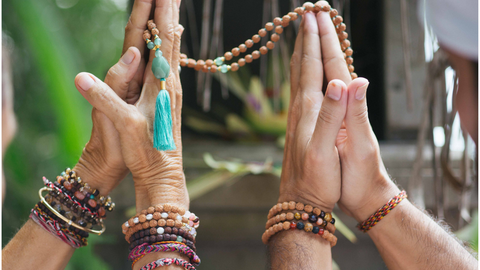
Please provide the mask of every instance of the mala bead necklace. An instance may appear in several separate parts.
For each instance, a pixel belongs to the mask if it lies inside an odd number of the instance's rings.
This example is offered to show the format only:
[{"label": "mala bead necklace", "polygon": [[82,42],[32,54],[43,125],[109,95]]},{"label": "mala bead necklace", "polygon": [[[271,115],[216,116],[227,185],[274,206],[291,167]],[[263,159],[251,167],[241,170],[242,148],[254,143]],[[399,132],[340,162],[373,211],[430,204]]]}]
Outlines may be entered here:
[{"label": "mala bead necklace", "polygon": [[[309,2],[305,2],[302,7],[298,7],[282,17],[278,17],[274,18],[273,22],[269,22],[253,36],[242,44],[221,56],[215,59],[199,60],[188,58],[186,54],[180,54],[180,66],[185,67],[193,68],[197,71],[208,72],[214,73],[218,71],[225,73],[231,71],[236,72],[247,63],[250,63],[264,55],[274,48],[285,28],[289,26],[290,22],[294,21],[307,12],[328,12],[335,26],[344,58],[352,79],[359,77],[354,71],[351,43],[347,38],[346,25],[336,9],[332,9],[329,4],[323,5],[320,1],[315,4]],[[166,89],[166,79],[169,75],[170,71],[170,66],[165,58],[164,58],[160,49],[162,42],[159,36],[159,31],[152,19],[147,22],[148,29],[144,31],[143,38],[147,44],[147,48],[155,51],[155,57],[152,62],[152,71],[155,77],[160,80],[160,91],[157,97],[154,124],[154,147],[158,150],[162,151],[175,150],[176,148],[172,132],[172,122],[169,93]],[[271,31],[274,31],[266,45],[238,59],[238,61],[227,65],[226,61],[231,61],[234,57],[238,57],[256,44]]]},{"label": "mala bead necklace", "polygon": [[[215,59],[201,60],[197,60],[189,58],[185,54],[181,54],[180,66],[185,67],[193,68],[197,71],[208,72],[214,73],[218,71],[225,73],[232,71],[234,72],[247,63],[250,63],[255,60],[266,54],[275,47],[275,42],[278,42],[285,27],[289,26],[290,22],[297,20],[300,16],[304,15],[308,11],[316,13],[323,11],[329,13],[337,32],[342,52],[352,79],[354,79],[358,77],[354,70],[351,45],[346,31],[346,26],[343,22],[343,18],[341,17],[336,9],[332,9],[329,5],[322,5],[321,1],[314,4],[309,2],[305,2],[302,7],[297,7],[293,11],[282,17],[277,17],[271,22],[266,23],[265,27],[259,30],[257,34],[253,35],[252,38],[247,40],[242,44],[221,56]],[[239,56],[257,43],[271,31],[274,31],[266,45],[261,47],[237,61],[227,65],[225,61],[230,61],[235,57]]]}]

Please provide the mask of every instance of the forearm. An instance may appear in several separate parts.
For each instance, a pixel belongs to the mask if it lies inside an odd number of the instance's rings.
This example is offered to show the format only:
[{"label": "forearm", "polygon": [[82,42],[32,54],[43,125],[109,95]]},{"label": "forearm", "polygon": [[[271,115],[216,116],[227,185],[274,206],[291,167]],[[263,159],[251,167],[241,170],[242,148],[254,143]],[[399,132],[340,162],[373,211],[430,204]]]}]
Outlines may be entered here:
[{"label": "forearm", "polygon": [[289,269],[332,269],[332,259],[330,243],[319,236],[310,234],[303,231],[295,230],[291,231],[282,231],[271,237],[268,246],[268,261],[269,265],[268,269],[280,269],[284,270]]},{"label": "forearm", "polygon": [[367,233],[373,240],[386,264],[389,269],[433,269],[437,270],[446,269],[477,269],[478,262],[465,248],[428,216],[411,204],[408,200],[404,200],[394,209],[380,222]]},{"label": "forearm", "polygon": [[2,268],[7,270],[10,269],[46,269],[50,270],[59,269],[64,269],[74,252],[74,248],[64,242],[29,219],[2,251]]}]

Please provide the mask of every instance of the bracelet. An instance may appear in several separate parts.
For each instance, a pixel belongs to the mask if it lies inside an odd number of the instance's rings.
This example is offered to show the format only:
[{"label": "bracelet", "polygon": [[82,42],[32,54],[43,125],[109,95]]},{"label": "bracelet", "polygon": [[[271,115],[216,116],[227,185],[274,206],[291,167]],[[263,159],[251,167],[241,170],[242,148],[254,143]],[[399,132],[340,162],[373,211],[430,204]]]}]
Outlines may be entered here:
[{"label": "bracelet", "polygon": [[329,230],[332,234],[335,233],[336,229],[334,225],[336,220],[328,212],[327,214],[322,210],[319,215],[312,213],[309,214],[305,212],[304,213],[296,212],[291,212],[278,214],[268,220],[266,224],[265,229],[267,229],[273,225],[282,221],[289,220],[287,221],[295,220],[299,220],[308,221],[319,226],[323,226],[325,229]]},{"label": "bracelet", "polygon": [[129,253],[129,259],[133,261],[139,257],[146,254],[156,252],[177,252],[185,255],[189,257],[190,261],[194,266],[198,266],[200,264],[201,260],[191,248],[183,244],[175,243],[160,242],[152,244],[148,245],[149,244],[143,244],[137,247]]},{"label": "bracelet", "polygon": [[29,218],[49,232],[53,235],[58,237],[64,242],[68,244],[74,248],[78,248],[82,246],[86,246],[88,241],[84,238],[78,239],[76,235],[68,230],[63,228],[58,222],[47,215],[38,210],[34,208],[31,211]]},{"label": "bracelet", "polygon": [[181,266],[188,270],[195,270],[195,267],[190,263],[184,260],[175,258],[164,258],[155,261],[144,266],[139,270],[149,270],[162,266],[166,266],[174,264],[177,265]]},{"label": "bracelet", "polygon": [[302,221],[294,222],[284,221],[286,222],[280,222],[272,226],[264,232],[262,236],[262,240],[265,245],[268,244],[269,239],[278,232],[285,230],[285,231],[298,229],[299,230],[303,230],[306,232],[312,232],[313,234],[317,234],[329,242],[331,247],[335,246],[337,242],[337,237],[335,236],[327,230],[324,229],[317,226],[313,226],[313,224],[308,222],[304,224]]},{"label": "bracelet", "polygon": [[376,212],[369,217],[368,219],[363,222],[358,224],[357,228],[365,233],[371,229],[373,227],[381,220],[400,203],[403,199],[407,198],[407,195],[405,189],[391,199],[382,207]]},{"label": "bracelet", "polygon": [[189,240],[195,242],[195,238],[187,231],[183,229],[174,227],[156,227],[158,228],[153,227],[153,228],[142,230],[138,232],[131,236],[129,240],[126,242],[132,243],[133,241],[138,240],[146,236],[151,236],[166,234],[172,234],[180,236],[186,240]]},{"label": "bracelet", "polygon": [[38,193],[42,204],[46,206],[52,213],[65,222],[70,226],[72,226],[80,230],[85,231],[89,233],[93,233],[99,235],[101,235],[105,230],[105,226],[103,225],[103,221],[100,219],[98,223],[101,227],[101,229],[99,230],[94,230],[87,228],[81,226],[69,219],[68,219],[62,215],[58,212],[48,203],[46,201],[42,194],[43,191],[52,191],[53,189],[46,187],[40,189]]},{"label": "bracelet", "polygon": [[189,247],[195,251],[197,250],[193,241],[187,240],[182,237],[178,235],[172,234],[161,234],[163,235],[144,236],[144,237],[134,241],[130,244],[130,250],[132,250],[138,246],[142,245],[143,244],[152,244],[156,242],[172,241],[173,242],[181,244],[184,244]]},{"label": "bracelet", "polygon": [[131,218],[122,225],[122,231],[126,236],[126,240],[128,241],[132,235],[141,230],[159,226],[162,227],[168,226],[169,227],[174,227],[186,229],[195,237],[196,235],[196,230],[200,224],[199,218],[194,214],[180,207],[169,205],[171,204],[164,204],[150,207]]}]

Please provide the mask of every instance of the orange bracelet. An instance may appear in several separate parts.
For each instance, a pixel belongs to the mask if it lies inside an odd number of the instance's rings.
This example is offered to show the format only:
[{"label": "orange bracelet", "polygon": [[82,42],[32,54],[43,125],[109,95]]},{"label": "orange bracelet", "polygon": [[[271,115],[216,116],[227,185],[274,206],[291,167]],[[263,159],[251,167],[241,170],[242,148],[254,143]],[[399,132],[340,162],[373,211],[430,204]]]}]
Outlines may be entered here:
[{"label": "orange bracelet", "polygon": [[311,232],[320,236],[329,242],[331,247],[335,246],[337,242],[337,237],[335,236],[327,230],[325,230],[308,222],[304,224],[302,221],[294,222],[284,221],[286,222],[280,222],[272,226],[266,230],[262,236],[262,240],[264,244],[268,244],[269,239],[278,232],[285,230],[285,231],[298,229],[299,230],[303,230],[306,232]]}]

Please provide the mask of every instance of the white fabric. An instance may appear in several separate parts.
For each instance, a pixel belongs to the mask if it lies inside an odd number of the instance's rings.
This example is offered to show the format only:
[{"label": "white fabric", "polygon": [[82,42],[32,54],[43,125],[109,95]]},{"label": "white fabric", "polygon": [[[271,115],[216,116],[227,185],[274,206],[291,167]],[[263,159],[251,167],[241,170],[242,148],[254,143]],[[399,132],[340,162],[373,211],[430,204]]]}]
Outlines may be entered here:
[{"label": "white fabric", "polygon": [[478,0],[424,0],[419,2],[419,16],[422,22],[425,14],[426,23],[430,25],[441,46],[444,46],[456,53],[472,60],[478,60]]}]

